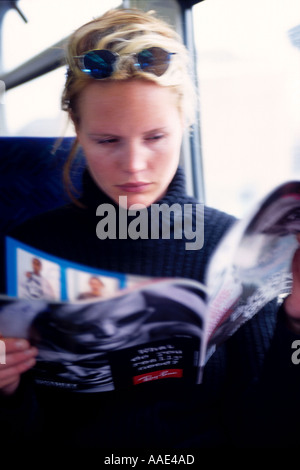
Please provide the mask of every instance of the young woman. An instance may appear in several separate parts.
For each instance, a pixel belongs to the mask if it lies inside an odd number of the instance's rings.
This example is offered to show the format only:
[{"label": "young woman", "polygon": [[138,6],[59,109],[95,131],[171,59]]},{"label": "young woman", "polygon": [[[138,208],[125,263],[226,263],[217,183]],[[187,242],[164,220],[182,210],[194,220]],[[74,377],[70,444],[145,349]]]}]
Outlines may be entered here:
[{"label": "young woman", "polygon": [[[195,95],[190,77],[187,52],[175,32],[164,22],[154,15],[134,10],[112,10],[78,29],[70,38],[67,51],[68,73],[62,101],[76,128],[76,140],[70,158],[74,157],[78,145],[82,146],[86,159],[86,170],[83,177],[83,192],[79,200],[29,221],[14,231],[13,237],[56,256],[95,267],[134,275],[184,277],[203,281],[206,264],[216,246],[235,218],[206,206],[204,214],[204,246],[199,250],[186,250],[185,237],[156,238],[102,237],[96,233],[98,206],[105,203],[113,204],[117,212],[136,204],[148,211],[152,204],[191,204],[194,208],[190,222],[195,225],[197,201],[186,194],[183,170],[179,167],[181,140],[193,120]],[[299,252],[295,257],[294,289],[287,301],[285,310],[268,305],[218,349],[207,364],[202,385],[190,385],[169,381],[155,381],[146,387],[96,394],[76,394],[66,391],[48,391],[33,384],[30,373],[37,351],[26,340],[6,339],[7,363],[0,366],[1,412],[5,439],[21,441],[35,439],[55,445],[64,444],[95,448],[159,448],[275,446],[295,444],[295,430],[289,419],[300,387],[299,372],[291,363],[291,341],[297,337],[299,310]]]}]

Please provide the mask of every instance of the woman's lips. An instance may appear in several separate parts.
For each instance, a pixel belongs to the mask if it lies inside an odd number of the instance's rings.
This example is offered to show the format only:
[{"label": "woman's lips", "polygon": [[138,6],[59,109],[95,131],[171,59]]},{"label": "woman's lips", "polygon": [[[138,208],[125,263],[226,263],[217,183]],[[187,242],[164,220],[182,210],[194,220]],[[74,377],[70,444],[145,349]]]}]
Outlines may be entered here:
[{"label": "woman's lips", "polygon": [[127,183],[119,185],[116,186],[124,192],[136,192],[136,193],[145,191],[149,187],[151,183],[141,182],[137,182],[133,183]]}]

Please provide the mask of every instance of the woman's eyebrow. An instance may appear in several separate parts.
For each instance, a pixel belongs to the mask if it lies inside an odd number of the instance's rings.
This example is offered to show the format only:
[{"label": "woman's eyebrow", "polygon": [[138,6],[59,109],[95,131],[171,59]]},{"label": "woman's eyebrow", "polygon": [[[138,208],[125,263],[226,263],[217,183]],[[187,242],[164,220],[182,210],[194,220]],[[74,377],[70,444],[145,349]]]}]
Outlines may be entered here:
[{"label": "woman's eyebrow", "polygon": [[159,127],[161,128],[156,128],[148,130],[149,131],[144,132],[144,134],[153,133],[160,132],[164,132],[166,131],[166,127]]},{"label": "woman's eyebrow", "polygon": [[91,132],[93,133],[88,133],[88,136],[92,138],[97,138],[114,137],[120,137],[120,136],[114,133],[102,132],[104,133],[98,132],[99,133]]},{"label": "woman's eyebrow", "polygon": [[[90,132],[89,134],[88,132],[88,136],[92,138],[99,138],[99,137],[103,138],[108,137],[112,137],[121,138],[122,136],[123,135],[113,132]],[[144,131],[141,135],[145,135],[153,133],[166,132],[166,127],[162,127],[158,128],[155,128]]]}]

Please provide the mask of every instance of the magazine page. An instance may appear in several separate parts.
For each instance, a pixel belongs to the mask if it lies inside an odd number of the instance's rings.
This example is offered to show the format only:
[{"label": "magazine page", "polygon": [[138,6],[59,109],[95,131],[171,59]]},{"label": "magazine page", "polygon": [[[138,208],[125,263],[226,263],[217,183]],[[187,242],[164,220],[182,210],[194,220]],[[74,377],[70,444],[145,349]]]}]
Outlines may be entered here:
[{"label": "magazine page", "polygon": [[292,279],[291,270],[291,264],[294,253],[298,246],[297,235],[300,231],[300,181],[292,181],[281,185],[269,194],[258,207],[253,210],[247,218],[237,222],[220,243],[209,265],[206,278],[206,284],[208,291],[208,319],[205,340],[208,344],[206,360],[210,357],[216,346],[231,335],[247,320],[257,313],[265,304],[274,299],[287,295],[290,291]]},{"label": "magazine page", "polygon": [[74,301],[84,299],[109,297],[121,289],[126,288],[140,280],[134,276],[131,277],[124,274],[96,269],[76,263],[69,262],[61,258],[56,257],[17,241],[10,237],[6,237],[6,260],[7,296],[31,299],[37,299],[42,298],[54,301]]},{"label": "magazine page", "polygon": [[[183,279],[152,279],[97,270],[77,265],[36,250],[9,238],[7,244],[10,257],[8,272],[9,296],[0,298],[0,330],[3,336],[28,338],[39,350],[34,376],[39,385],[64,388],[78,392],[99,392],[144,384],[153,380],[170,379],[179,379],[195,383],[199,381],[199,377],[205,322],[205,288],[199,283]],[[96,294],[96,289],[86,282],[91,279],[100,279],[105,287]],[[38,259],[39,273],[33,262]],[[42,272],[47,283],[41,282]]]}]

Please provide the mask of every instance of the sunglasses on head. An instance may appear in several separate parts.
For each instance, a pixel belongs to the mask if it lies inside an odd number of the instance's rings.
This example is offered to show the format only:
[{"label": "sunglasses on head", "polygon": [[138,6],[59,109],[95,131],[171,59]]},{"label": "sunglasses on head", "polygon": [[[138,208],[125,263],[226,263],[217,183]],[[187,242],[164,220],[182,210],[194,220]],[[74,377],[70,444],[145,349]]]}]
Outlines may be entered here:
[{"label": "sunglasses on head", "polygon": [[[104,49],[102,50],[91,50],[80,56],[76,56],[75,58],[79,59],[78,65],[81,71],[96,79],[102,79],[110,77],[116,69],[117,63],[119,58],[119,54]],[[133,64],[136,69],[159,76],[163,75],[168,68],[173,54],[159,47],[150,47],[152,48],[142,50],[138,53],[128,54],[133,56],[134,60]]]}]

